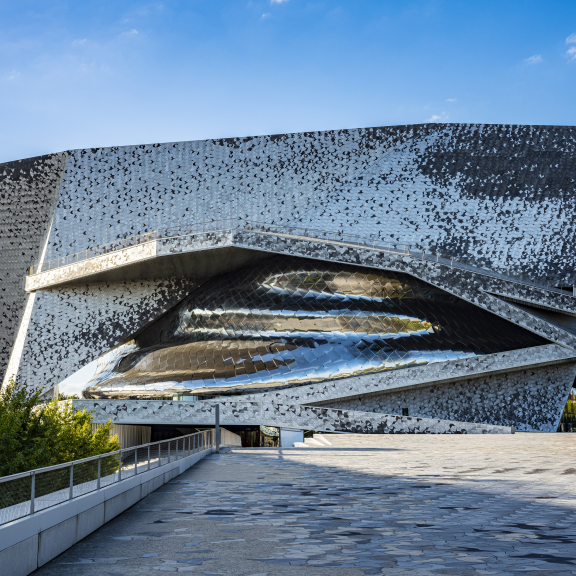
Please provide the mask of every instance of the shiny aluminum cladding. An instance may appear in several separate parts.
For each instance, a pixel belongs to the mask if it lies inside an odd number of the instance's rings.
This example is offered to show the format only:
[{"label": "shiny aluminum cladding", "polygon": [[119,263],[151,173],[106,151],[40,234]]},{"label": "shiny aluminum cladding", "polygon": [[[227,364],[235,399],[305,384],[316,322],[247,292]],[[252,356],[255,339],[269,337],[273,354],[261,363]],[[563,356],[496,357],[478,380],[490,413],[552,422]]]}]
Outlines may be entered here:
[{"label": "shiny aluminum cladding", "polygon": [[512,324],[409,275],[277,255],[265,261],[212,279],[191,294],[163,318],[142,332],[118,361],[117,354],[88,385],[85,391],[87,397],[136,398],[170,398],[175,394],[210,394],[307,383],[423,364],[465,358],[546,344],[545,340]]}]

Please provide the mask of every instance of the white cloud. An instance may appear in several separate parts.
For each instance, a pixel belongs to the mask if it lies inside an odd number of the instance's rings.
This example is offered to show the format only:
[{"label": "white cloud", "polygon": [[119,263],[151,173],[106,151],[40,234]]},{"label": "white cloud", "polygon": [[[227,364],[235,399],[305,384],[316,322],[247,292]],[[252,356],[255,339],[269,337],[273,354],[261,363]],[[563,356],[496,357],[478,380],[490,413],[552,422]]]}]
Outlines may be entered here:
[{"label": "white cloud", "polygon": [[83,45],[87,43],[87,39],[83,38],[85,39],[77,39],[72,42],[72,46],[79,46]]},{"label": "white cloud", "polygon": [[14,71],[13,71],[9,74],[8,79],[9,81],[15,80],[19,75],[20,77],[20,72]]},{"label": "white cloud", "polygon": [[[569,48],[568,49],[566,53],[569,56],[570,60],[576,60],[576,47],[573,46]],[[572,34],[566,38],[566,44],[576,44],[576,33]]]},{"label": "white cloud", "polygon": [[289,0],[270,0],[270,4],[280,4],[284,2],[286,2]]},{"label": "white cloud", "polygon": [[447,121],[449,117],[446,113],[447,112],[442,112],[440,115],[436,114],[434,114],[424,122],[433,122],[431,123],[439,122],[443,122]]},{"label": "white cloud", "polygon": [[524,62],[531,65],[541,63],[543,60],[544,59],[540,56],[542,55],[534,55],[524,60]]},{"label": "white cloud", "polygon": [[263,13],[261,17],[262,19],[266,19],[270,17],[271,15],[271,13]]},{"label": "white cloud", "polygon": [[129,36],[133,36],[138,34],[138,32],[136,29],[132,29],[123,33],[122,32],[122,36],[129,37]]},{"label": "white cloud", "polygon": [[455,102],[458,100],[455,98],[449,98],[444,101],[448,102]]}]

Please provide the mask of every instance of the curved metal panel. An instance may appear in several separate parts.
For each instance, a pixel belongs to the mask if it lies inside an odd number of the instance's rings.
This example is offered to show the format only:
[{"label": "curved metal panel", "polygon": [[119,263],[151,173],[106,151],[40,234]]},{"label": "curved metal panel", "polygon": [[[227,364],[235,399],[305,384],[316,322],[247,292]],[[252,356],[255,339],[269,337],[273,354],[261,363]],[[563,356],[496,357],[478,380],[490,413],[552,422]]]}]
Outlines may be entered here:
[{"label": "curved metal panel", "polygon": [[102,357],[100,370],[84,391],[86,397],[129,397],[160,398],[174,395],[209,395],[301,384],[383,370],[392,370],[546,344],[545,340],[450,294],[406,274],[282,256],[277,256],[238,271],[213,278],[196,290],[169,313],[130,342]]}]

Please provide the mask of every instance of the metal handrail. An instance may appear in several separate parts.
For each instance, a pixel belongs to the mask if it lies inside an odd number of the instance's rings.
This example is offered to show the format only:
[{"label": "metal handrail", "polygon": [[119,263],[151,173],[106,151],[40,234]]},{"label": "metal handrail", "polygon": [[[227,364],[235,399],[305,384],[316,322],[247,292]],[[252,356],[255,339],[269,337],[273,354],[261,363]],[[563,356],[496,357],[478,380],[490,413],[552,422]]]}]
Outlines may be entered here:
[{"label": "metal handrail", "polygon": [[[0,478],[0,525],[31,515],[38,511],[43,510],[132,477],[155,468],[216,446],[216,431],[211,429],[166,440],[143,444],[73,461],[23,472]],[[38,490],[38,481],[43,475],[66,469],[71,470],[69,475],[65,472],[56,478],[56,489]],[[241,446],[240,436],[221,428],[219,446]],[[75,483],[74,470],[82,470],[81,466],[96,461],[98,466],[79,482]],[[108,459],[103,470],[102,462]],[[31,478],[29,486],[26,478]],[[170,450],[174,444],[176,450]]]},{"label": "metal handrail", "polygon": [[459,269],[472,271],[486,276],[498,278],[568,296],[573,296],[563,290],[523,277],[519,278],[480,266],[471,260],[433,252],[393,239],[388,240],[372,237],[367,237],[339,232],[333,232],[299,226],[270,224],[236,218],[202,222],[178,227],[161,228],[115,241],[66,256],[39,263],[30,267],[30,275],[35,275],[45,271],[66,266],[78,262],[156,240],[225,232],[240,231],[273,234],[280,236],[294,236],[305,239],[343,244],[352,244],[377,251],[404,255],[414,259],[438,263]]},{"label": "metal handrail", "polygon": [[4,482],[10,481],[29,476],[35,473],[41,473],[63,468],[66,468],[72,465],[78,465],[90,461],[96,460],[118,454],[129,449],[121,449],[116,451],[107,453],[78,460],[70,461],[63,463],[46,467],[36,469],[14,474],[8,476],[0,477],[0,485]]}]

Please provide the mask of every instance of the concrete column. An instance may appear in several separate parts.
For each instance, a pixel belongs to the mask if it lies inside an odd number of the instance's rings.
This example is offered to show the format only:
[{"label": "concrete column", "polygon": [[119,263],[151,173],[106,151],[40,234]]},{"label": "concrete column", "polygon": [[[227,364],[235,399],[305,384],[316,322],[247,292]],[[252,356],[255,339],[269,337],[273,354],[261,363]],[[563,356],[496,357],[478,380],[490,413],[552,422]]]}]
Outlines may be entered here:
[{"label": "concrete column", "polygon": [[220,408],[219,404],[216,404],[215,409],[215,435],[216,453],[219,453],[220,439],[220,419],[219,408]]}]

